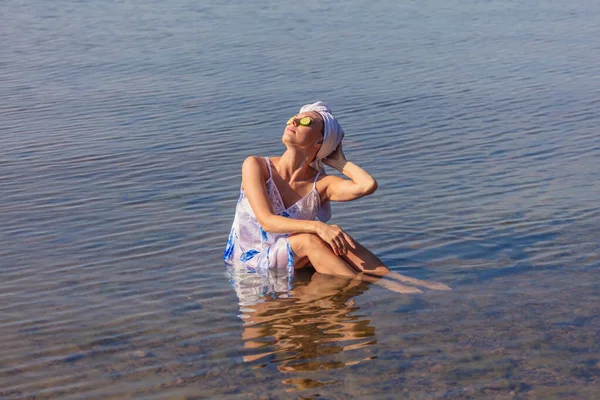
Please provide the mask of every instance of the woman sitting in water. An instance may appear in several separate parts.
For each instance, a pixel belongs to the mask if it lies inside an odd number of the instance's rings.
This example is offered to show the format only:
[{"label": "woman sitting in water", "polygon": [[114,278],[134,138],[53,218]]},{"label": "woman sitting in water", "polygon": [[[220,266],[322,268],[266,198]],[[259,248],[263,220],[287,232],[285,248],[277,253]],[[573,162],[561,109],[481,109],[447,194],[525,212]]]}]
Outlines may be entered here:
[{"label": "woman sitting in water", "polygon": [[[376,283],[389,289],[404,293],[419,293],[419,289],[401,284],[400,282],[423,286],[434,289],[449,289],[446,285],[409,278],[391,271],[372,253],[358,243],[337,225],[326,224],[331,215],[330,201],[351,201],[373,193],[378,188],[375,179],[359,166],[346,160],[342,147],[344,131],[325,102],[317,102],[302,107],[299,113],[288,121],[282,137],[286,150],[280,157],[264,157],[250,156],[244,162],[242,168],[242,186],[234,220],[224,255],[226,263],[244,268],[249,272],[267,276],[273,271],[285,271],[290,281],[295,270],[311,264],[318,273],[354,278]],[[348,179],[325,174],[324,164],[339,171]]]}]

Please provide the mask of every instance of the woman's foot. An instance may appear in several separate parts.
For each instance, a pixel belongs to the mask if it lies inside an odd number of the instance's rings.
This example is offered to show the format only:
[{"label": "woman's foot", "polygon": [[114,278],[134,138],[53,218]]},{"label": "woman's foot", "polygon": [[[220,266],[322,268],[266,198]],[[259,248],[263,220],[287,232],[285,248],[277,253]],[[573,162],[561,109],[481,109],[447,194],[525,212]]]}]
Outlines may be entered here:
[{"label": "woman's foot", "polygon": [[407,286],[396,281],[382,278],[377,278],[364,274],[359,274],[358,277],[360,280],[368,282],[375,284],[392,291],[403,294],[418,294],[423,292],[421,290],[411,286]]},{"label": "woman's foot", "polygon": [[385,275],[387,277],[403,283],[424,287],[428,289],[437,290],[453,290],[449,286],[439,282],[422,280],[405,276],[392,271],[391,271]]}]

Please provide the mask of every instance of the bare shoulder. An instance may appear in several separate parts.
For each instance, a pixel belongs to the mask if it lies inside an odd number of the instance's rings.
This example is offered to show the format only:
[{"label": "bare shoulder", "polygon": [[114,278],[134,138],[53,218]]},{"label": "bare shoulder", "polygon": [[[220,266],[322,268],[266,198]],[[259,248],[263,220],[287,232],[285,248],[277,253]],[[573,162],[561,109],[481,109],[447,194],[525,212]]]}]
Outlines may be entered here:
[{"label": "bare shoulder", "polygon": [[244,161],[242,165],[242,170],[249,169],[261,168],[261,165],[265,165],[265,161],[263,157],[255,156],[248,156]]},{"label": "bare shoulder", "polygon": [[342,181],[346,180],[345,179],[335,175],[330,175],[326,174],[328,175],[320,175],[318,180],[317,181],[317,185],[322,185],[327,186],[332,183]]},{"label": "bare shoulder", "polygon": [[264,178],[264,180],[267,180],[269,176],[268,167],[266,163],[266,158],[259,156],[248,156],[244,161],[242,165],[242,178],[249,176],[258,174]]},{"label": "bare shoulder", "polygon": [[321,175],[318,179],[316,183],[317,190],[321,198],[325,200],[327,196],[329,186],[334,183],[339,182],[344,180],[343,178],[333,175]]}]

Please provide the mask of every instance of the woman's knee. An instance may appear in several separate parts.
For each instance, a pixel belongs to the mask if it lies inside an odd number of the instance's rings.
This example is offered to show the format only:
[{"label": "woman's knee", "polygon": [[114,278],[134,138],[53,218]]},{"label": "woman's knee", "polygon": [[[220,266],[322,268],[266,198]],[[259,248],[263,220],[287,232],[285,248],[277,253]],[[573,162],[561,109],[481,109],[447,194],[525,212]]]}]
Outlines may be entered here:
[{"label": "woman's knee", "polygon": [[325,243],[318,235],[310,233],[300,233],[298,234],[294,234],[289,237],[289,241],[291,246],[294,253],[301,257],[307,256],[310,249],[313,249],[318,246],[323,246]]}]

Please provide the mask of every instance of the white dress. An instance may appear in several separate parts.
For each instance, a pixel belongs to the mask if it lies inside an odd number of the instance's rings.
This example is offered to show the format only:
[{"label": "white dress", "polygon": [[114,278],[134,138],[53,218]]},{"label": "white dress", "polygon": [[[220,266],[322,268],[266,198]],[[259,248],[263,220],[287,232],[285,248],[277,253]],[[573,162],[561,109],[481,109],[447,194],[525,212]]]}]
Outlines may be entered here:
[{"label": "white dress", "polygon": [[[286,292],[291,289],[294,273],[294,257],[289,241],[289,234],[266,232],[259,224],[243,190],[241,189],[233,223],[224,253],[224,261],[229,266],[228,273],[232,284],[238,295],[241,304],[252,304],[258,302],[264,296],[268,294],[276,295]],[[266,182],[267,191],[274,214],[290,218],[304,220],[315,220],[320,207],[320,198],[316,186],[320,173],[315,178],[312,190],[305,196],[286,209],[282,199],[273,179],[270,158],[265,157],[269,172],[269,178]]]}]

